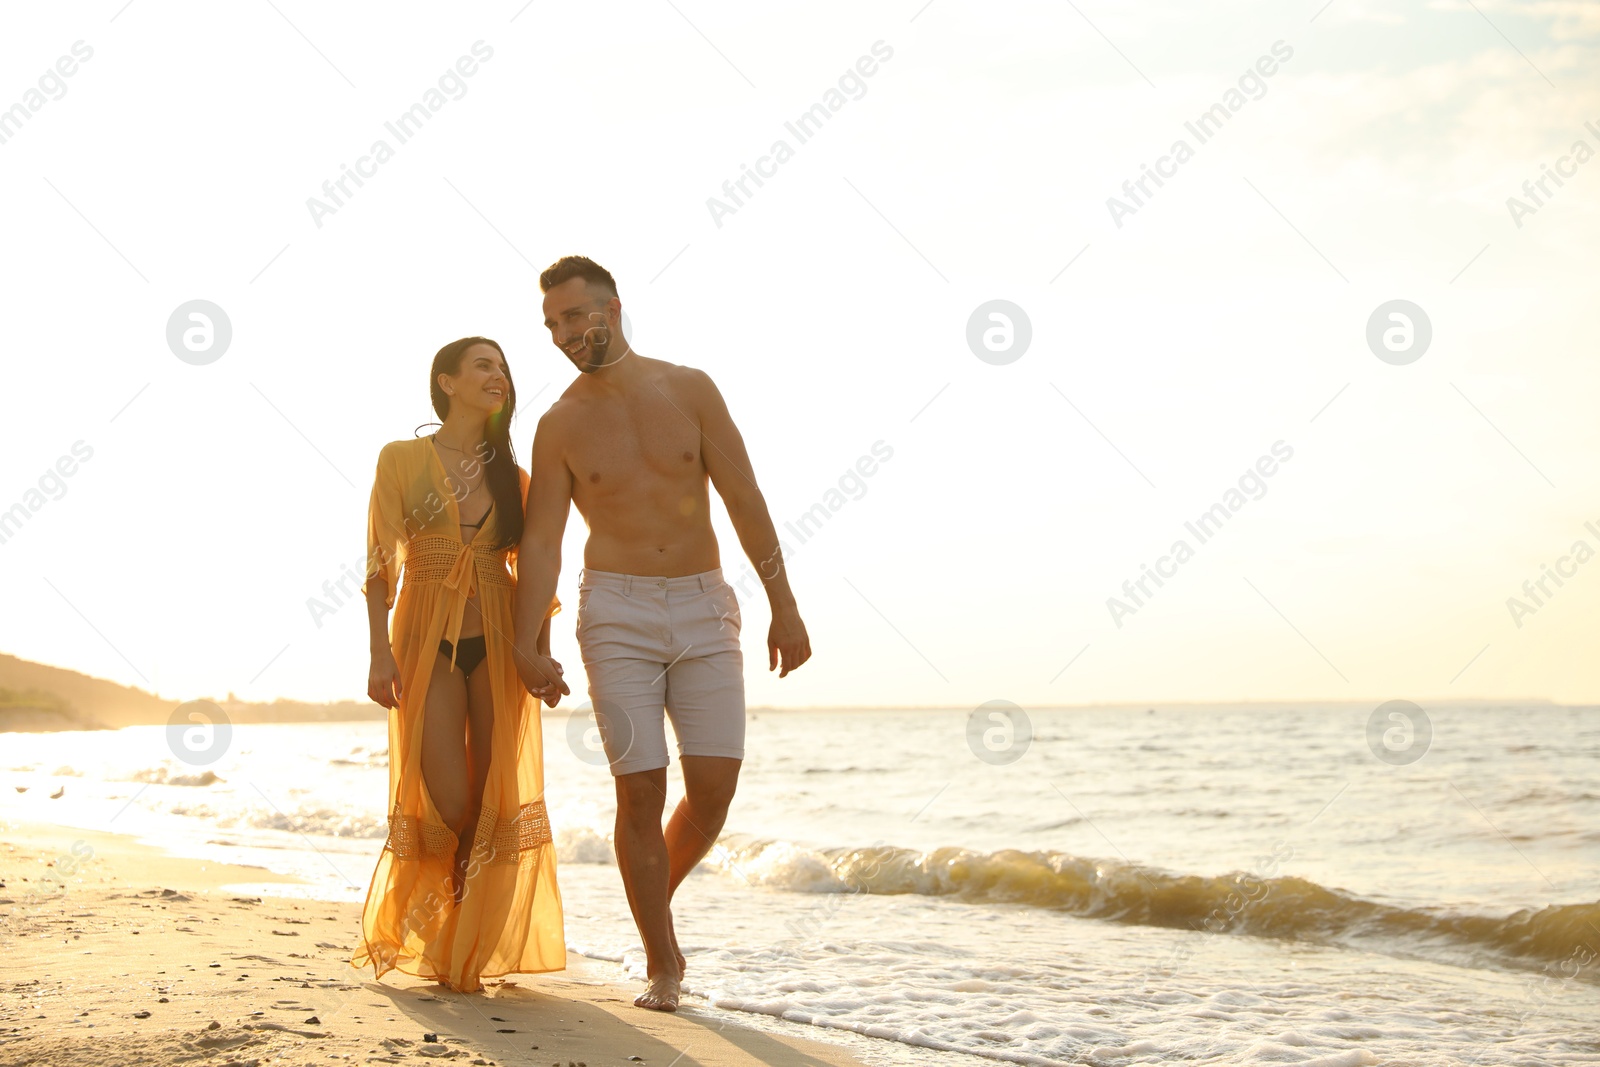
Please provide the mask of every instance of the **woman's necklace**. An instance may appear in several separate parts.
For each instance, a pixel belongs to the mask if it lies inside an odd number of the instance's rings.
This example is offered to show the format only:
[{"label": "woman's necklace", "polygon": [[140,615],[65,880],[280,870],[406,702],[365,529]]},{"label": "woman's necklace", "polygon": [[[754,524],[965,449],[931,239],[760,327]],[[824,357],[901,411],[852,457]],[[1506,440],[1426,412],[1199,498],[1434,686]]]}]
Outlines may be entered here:
[{"label": "woman's necklace", "polygon": [[467,451],[439,440],[436,433],[434,434],[432,439],[441,446],[461,454],[467,454]]},{"label": "woman's necklace", "polygon": [[[465,476],[466,463],[462,462],[457,464],[457,473],[461,475],[461,479],[467,486],[467,493],[463,495],[463,499],[477,490],[482,485],[487,471],[481,471],[477,480],[473,481]],[[468,454],[463,450],[438,440],[437,434],[433,434],[431,439],[441,446],[464,455]]]}]

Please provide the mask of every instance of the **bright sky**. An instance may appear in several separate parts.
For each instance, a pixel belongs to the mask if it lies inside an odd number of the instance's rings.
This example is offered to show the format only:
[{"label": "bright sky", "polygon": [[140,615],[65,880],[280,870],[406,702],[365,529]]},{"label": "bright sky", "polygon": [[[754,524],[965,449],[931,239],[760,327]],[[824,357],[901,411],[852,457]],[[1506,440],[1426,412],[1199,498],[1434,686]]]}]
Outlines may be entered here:
[{"label": "bright sky", "polygon": [[[1600,7],[1574,2],[931,3],[766,5],[652,0],[605,10],[511,0],[401,15],[385,5],[104,3],[12,10],[0,50],[0,151],[8,400],[0,478],[1,650],[187,698],[361,699],[367,670],[365,609],[351,601],[319,621],[307,605],[363,553],[365,506],[378,448],[432,418],[425,383],[431,353],[452,338],[483,333],[503,343],[525,405],[514,439],[524,464],[536,416],[573,375],[541,327],[537,271],[568,252],[593,256],[616,275],[638,351],[708,370],[731,405],[780,531],[818,504],[829,517],[805,542],[784,531],[815,660],[782,682],[765,672],[766,602],[744,586],[747,691],[752,705],[878,705],[1510,697],[1600,701],[1593,623],[1600,606],[1600,372],[1594,358],[1600,175]],[[167,339],[169,317],[191,300],[212,301],[232,324],[228,349],[202,365],[179,360]],[[554,651],[583,699],[573,611],[558,617]],[[559,594],[574,607],[584,525],[573,512]],[[433,91],[434,112],[403,141],[387,127]],[[724,568],[736,582],[749,568],[720,509]],[[348,166],[367,173],[334,201],[322,189]],[[1022,310],[1008,322],[974,314],[995,299]],[[804,141],[787,127],[816,104],[823,112]],[[1205,542],[1185,527],[1222,504]]]}]

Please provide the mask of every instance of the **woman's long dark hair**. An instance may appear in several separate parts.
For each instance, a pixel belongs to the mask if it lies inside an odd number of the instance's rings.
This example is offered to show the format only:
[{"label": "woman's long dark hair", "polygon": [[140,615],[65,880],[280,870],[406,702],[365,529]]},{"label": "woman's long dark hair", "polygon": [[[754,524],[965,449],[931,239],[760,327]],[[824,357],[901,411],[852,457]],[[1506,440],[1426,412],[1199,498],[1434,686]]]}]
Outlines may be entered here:
[{"label": "woman's long dark hair", "polygon": [[[491,491],[500,537],[493,547],[500,549],[514,546],[521,541],[524,517],[519,474],[510,437],[510,422],[516,410],[515,386],[506,363],[507,396],[499,411],[490,416],[485,433],[490,452],[484,461],[485,478]],[[450,397],[442,390],[438,379],[441,374],[453,376],[459,373],[463,357],[472,346],[482,344],[494,348],[504,358],[502,347],[491,339],[475,336],[454,341],[440,349],[433,360],[430,375],[430,394],[433,408],[441,422],[448,417]]]}]

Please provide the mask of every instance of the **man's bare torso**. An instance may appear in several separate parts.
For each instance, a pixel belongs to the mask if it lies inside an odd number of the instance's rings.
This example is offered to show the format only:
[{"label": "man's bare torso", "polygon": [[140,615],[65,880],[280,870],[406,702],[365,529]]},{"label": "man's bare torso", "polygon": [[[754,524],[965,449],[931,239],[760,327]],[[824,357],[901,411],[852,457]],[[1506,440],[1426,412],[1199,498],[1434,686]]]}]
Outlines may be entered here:
[{"label": "man's bare torso", "polygon": [[589,528],[583,563],[593,569],[638,575],[675,576],[704,572],[720,566],[718,548],[710,522],[708,474],[703,458],[697,399],[686,368],[633,354],[644,370],[622,389],[603,388],[585,376],[576,380],[550,410],[559,416],[557,442],[571,476],[573,500]]}]

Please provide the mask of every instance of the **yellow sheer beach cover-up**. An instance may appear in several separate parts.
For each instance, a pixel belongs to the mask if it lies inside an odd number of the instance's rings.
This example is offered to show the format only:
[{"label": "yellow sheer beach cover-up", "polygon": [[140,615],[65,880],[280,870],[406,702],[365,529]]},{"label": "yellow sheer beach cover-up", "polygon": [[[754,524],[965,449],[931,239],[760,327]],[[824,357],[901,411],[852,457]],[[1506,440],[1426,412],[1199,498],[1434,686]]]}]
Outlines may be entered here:
[{"label": "yellow sheer beach cover-up", "polygon": [[[565,968],[563,914],[556,874],[556,857],[544,799],[541,706],[523,687],[511,659],[516,548],[491,549],[499,528],[494,513],[468,544],[461,541],[456,493],[464,488],[445,471],[430,437],[392,442],[380,451],[369,512],[367,576],[385,579],[394,613],[389,636],[402,681],[399,705],[389,716],[388,835],[371,882],[362,917],[362,942],[350,961],[356,967],[374,966],[377,978],[389,970],[445,981],[461,991],[477,990],[480,978]],[[457,643],[467,596],[475,594],[484,624],[486,661],[493,698],[492,755],[460,904],[454,902],[451,874],[459,839],[435,809],[422,774],[423,710],[441,638]],[[524,504],[529,476],[520,471]]]}]

